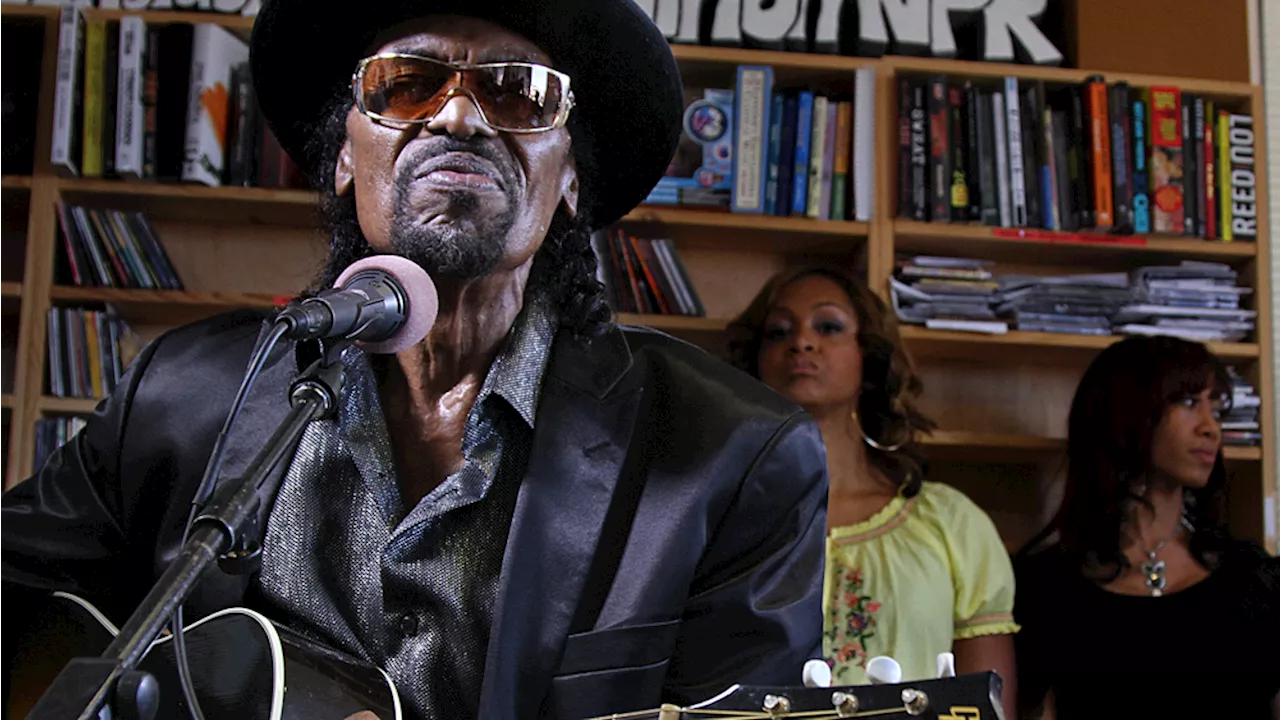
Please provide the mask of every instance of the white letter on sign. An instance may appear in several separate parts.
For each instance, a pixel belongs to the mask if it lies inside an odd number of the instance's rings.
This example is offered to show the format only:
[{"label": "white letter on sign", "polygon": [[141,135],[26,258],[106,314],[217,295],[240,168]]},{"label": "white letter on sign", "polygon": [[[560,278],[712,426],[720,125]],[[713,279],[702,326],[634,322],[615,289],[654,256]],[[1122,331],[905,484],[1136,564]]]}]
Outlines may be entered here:
[{"label": "white letter on sign", "polygon": [[984,59],[990,61],[1012,62],[1015,58],[1012,36],[1016,36],[1031,63],[1042,65],[1059,65],[1064,57],[1031,20],[1045,12],[1048,0],[992,0],[985,10],[985,38]]}]

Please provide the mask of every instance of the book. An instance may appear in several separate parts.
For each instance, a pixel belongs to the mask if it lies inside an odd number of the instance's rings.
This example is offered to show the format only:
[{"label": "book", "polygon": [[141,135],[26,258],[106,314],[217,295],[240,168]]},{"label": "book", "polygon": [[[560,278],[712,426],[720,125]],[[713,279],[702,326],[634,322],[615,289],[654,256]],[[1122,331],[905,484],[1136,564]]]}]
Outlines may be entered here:
[{"label": "book", "polygon": [[1111,157],[1107,87],[1101,77],[1094,76],[1086,80],[1084,91],[1085,107],[1087,115],[1090,151],[1088,155],[1093,195],[1093,226],[1099,228],[1111,228],[1114,224],[1111,169]]},{"label": "book", "polygon": [[853,109],[852,171],[853,203],[853,216],[857,221],[871,221],[875,195],[874,170],[875,131],[876,69],[867,67],[857,69],[855,76],[855,95]]},{"label": "book", "polygon": [[1229,202],[1231,221],[1232,239],[1243,240],[1257,240],[1257,180],[1255,162],[1255,142],[1252,116],[1231,113],[1227,115],[1230,171],[1230,195],[1223,198],[1224,206]]},{"label": "book", "polygon": [[80,175],[82,134],[80,125],[82,116],[82,68],[84,19],[79,6],[63,6],[60,12],[53,125],[51,144],[51,163],[60,175],[75,176]]},{"label": "book", "polygon": [[181,171],[181,179],[211,186],[221,186],[227,159],[227,144],[230,115],[232,75],[234,67],[248,62],[248,47],[245,42],[219,25],[211,23],[200,23],[194,26],[192,44],[184,160]]},{"label": "book", "polygon": [[1180,90],[1170,87],[1151,87],[1149,109],[1150,120],[1149,133],[1152,212],[1152,231],[1159,233],[1182,233],[1185,227],[1184,218],[1182,128],[1182,108]]},{"label": "book", "polygon": [[1147,159],[1148,155],[1146,102],[1140,98],[1133,99],[1131,113],[1132,149],[1131,160],[1133,200],[1132,207],[1135,233],[1149,233],[1151,229],[1151,212],[1149,195],[1150,179]]},{"label": "book", "polygon": [[772,103],[773,69],[768,66],[740,65],[737,69],[737,84],[735,99],[736,144],[731,208],[736,212],[749,213],[764,213],[768,167],[767,144]]}]

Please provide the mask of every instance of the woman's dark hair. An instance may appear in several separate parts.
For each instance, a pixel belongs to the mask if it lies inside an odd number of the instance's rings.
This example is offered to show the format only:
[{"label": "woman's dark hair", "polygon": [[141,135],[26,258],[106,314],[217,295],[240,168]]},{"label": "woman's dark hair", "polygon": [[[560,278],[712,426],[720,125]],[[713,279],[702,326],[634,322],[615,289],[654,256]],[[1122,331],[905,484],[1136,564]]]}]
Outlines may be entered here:
[{"label": "woman's dark hair", "polygon": [[[611,323],[612,314],[606,302],[604,287],[597,278],[597,260],[591,245],[591,219],[586,209],[591,206],[589,179],[592,175],[583,158],[590,153],[576,153],[579,176],[579,211],[572,216],[561,207],[556,210],[543,244],[534,259],[526,292],[546,293],[559,308],[559,326],[579,336],[596,336]],[[321,212],[331,236],[328,262],[315,279],[310,293],[331,287],[341,272],[352,263],[372,253],[360,229],[354,194],[337,195],[334,185],[334,173],[342,147],[346,140],[346,121],[354,102],[348,89],[335,94],[319,131],[313,136],[308,153],[321,159],[311,182],[321,193]]]},{"label": "woman's dark hair", "polygon": [[786,271],[773,277],[756,296],[745,311],[729,325],[729,362],[756,377],[760,377],[758,363],[766,317],[786,287],[801,279],[814,276],[826,278],[837,284],[848,296],[857,316],[858,326],[857,340],[863,355],[861,386],[857,411],[860,424],[867,436],[887,447],[906,441],[899,450],[888,452],[868,445],[868,455],[871,462],[901,489],[905,497],[918,494],[927,463],[917,440],[919,434],[932,432],[936,424],[917,409],[915,401],[924,388],[901,341],[896,318],[891,310],[854,275],[843,269],[824,266],[809,266]]},{"label": "woman's dark hair", "polygon": [[[1169,337],[1129,337],[1103,350],[1085,371],[1073,398],[1068,423],[1066,482],[1063,503],[1049,525],[1022,550],[1027,553],[1056,530],[1060,547],[1069,563],[1100,582],[1113,580],[1129,567],[1123,548],[1123,526],[1134,503],[1148,503],[1141,495],[1151,472],[1154,432],[1171,404],[1209,389],[1230,400],[1231,379],[1223,364],[1204,345]],[[1231,541],[1220,520],[1219,496],[1226,478],[1221,450],[1205,487],[1185,490],[1187,518],[1192,527],[1189,546],[1194,557],[1209,569],[1215,567],[1217,554]]]}]

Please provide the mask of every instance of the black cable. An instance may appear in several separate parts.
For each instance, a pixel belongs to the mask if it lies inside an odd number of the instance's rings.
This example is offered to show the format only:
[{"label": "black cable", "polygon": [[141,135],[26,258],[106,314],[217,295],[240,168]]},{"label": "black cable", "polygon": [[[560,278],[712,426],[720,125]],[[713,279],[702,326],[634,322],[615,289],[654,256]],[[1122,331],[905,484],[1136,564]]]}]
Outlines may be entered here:
[{"label": "black cable", "polygon": [[[255,347],[248,367],[222,427],[216,439],[199,486],[195,492],[182,535],[180,546],[185,546],[190,530],[199,511],[214,490],[225,450],[225,441],[246,400],[249,391],[274,347],[290,328],[286,323],[277,322],[268,335],[260,340]],[[205,720],[191,678],[184,637],[182,604],[180,602],[173,612],[171,628],[175,664],[184,698],[193,720]]]}]

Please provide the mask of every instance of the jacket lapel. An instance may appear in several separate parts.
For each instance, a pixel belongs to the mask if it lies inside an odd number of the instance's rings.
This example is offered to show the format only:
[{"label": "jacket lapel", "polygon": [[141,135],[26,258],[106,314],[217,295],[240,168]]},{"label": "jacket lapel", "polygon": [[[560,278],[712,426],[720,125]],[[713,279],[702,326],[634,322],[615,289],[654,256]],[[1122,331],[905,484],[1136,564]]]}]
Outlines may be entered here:
[{"label": "jacket lapel", "polygon": [[625,375],[632,359],[621,331],[615,327],[589,344],[564,337],[558,338],[542,389],[531,456],[517,501],[508,538],[486,660],[479,718],[531,718],[537,715],[562,652],[583,591],[629,444],[644,388],[638,377]]}]

